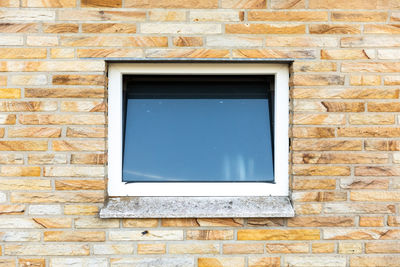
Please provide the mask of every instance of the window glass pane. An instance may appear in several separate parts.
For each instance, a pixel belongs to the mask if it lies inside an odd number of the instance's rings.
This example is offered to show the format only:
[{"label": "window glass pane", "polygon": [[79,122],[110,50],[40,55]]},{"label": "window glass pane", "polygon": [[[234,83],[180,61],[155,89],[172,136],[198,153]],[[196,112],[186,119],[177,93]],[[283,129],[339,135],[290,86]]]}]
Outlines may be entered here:
[{"label": "window glass pane", "polygon": [[158,82],[142,81],[128,83],[126,97],[123,173],[123,181],[128,182],[204,181],[211,182],[241,182],[258,181],[273,182],[273,154],[270,115],[270,102],[268,90],[268,83],[264,81],[208,81],[206,76],[201,79],[197,76],[196,80],[178,81],[163,80]]}]

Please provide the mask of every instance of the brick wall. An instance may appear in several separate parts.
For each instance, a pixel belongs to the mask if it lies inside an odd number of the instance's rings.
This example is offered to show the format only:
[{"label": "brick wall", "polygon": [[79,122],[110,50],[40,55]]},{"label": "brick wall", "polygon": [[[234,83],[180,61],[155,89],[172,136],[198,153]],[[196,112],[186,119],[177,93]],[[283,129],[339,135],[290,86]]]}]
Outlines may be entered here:
[{"label": "brick wall", "polygon": [[[0,237],[0,266],[224,266],[228,267],[297,266],[400,266],[400,179],[400,154],[399,97],[400,75],[400,0],[0,0]],[[291,84],[292,110],[292,197],[297,216],[291,219],[149,219],[101,220],[97,215],[105,197],[106,140],[105,91],[105,57],[165,58],[174,57],[199,58],[295,58],[292,68]]]}]

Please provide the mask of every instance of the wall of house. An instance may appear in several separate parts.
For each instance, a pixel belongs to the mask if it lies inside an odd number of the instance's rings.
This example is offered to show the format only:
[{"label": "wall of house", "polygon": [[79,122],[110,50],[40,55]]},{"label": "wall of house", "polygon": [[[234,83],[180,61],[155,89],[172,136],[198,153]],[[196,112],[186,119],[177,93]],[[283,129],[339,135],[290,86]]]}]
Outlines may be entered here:
[{"label": "wall of house", "polygon": [[[228,267],[293,266],[400,266],[400,152],[399,97],[400,75],[400,0],[0,0],[0,19],[0,266],[224,266]],[[98,212],[105,199],[107,155],[106,118],[106,66],[104,57],[137,58],[293,58],[291,82],[292,134],[292,197],[297,216],[290,219],[275,218],[249,219],[98,219]]]}]

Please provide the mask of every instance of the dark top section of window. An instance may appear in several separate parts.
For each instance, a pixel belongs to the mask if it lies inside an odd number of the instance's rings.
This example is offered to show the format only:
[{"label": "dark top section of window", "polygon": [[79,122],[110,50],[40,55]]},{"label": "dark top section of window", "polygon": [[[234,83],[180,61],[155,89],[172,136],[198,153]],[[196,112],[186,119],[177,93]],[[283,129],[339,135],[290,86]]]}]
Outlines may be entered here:
[{"label": "dark top section of window", "polygon": [[133,78],[127,78],[127,98],[130,99],[264,99],[269,98],[267,89],[268,81],[268,77],[264,76],[209,76],[189,75],[169,76],[160,75],[156,76],[140,76]]}]

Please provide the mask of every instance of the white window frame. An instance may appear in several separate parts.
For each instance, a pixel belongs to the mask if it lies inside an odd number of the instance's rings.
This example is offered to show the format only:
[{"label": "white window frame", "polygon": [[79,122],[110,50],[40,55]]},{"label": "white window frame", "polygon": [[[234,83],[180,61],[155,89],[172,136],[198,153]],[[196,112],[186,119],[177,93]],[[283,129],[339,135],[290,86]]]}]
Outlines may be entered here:
[{"label": "white window frame", "polygon": [[[289,158],[289,139],[288,135],[289,125],[289,68],[288,64],[272,63],[255,63],[110,63],[108,71],[108,196],[240,196],[289,196],[289,176],[288,172]],[[251,182],[232,183],[228,182],[164,182],[154,182],[148,183],[144,182],[130,183],[122,182],[122,170],[123,124],[122,120],[123,110],[123,75],[139,74],[203,75],[241,75],[262,74],[275,76],[274,133],[274,177],[275,183]]]}]

